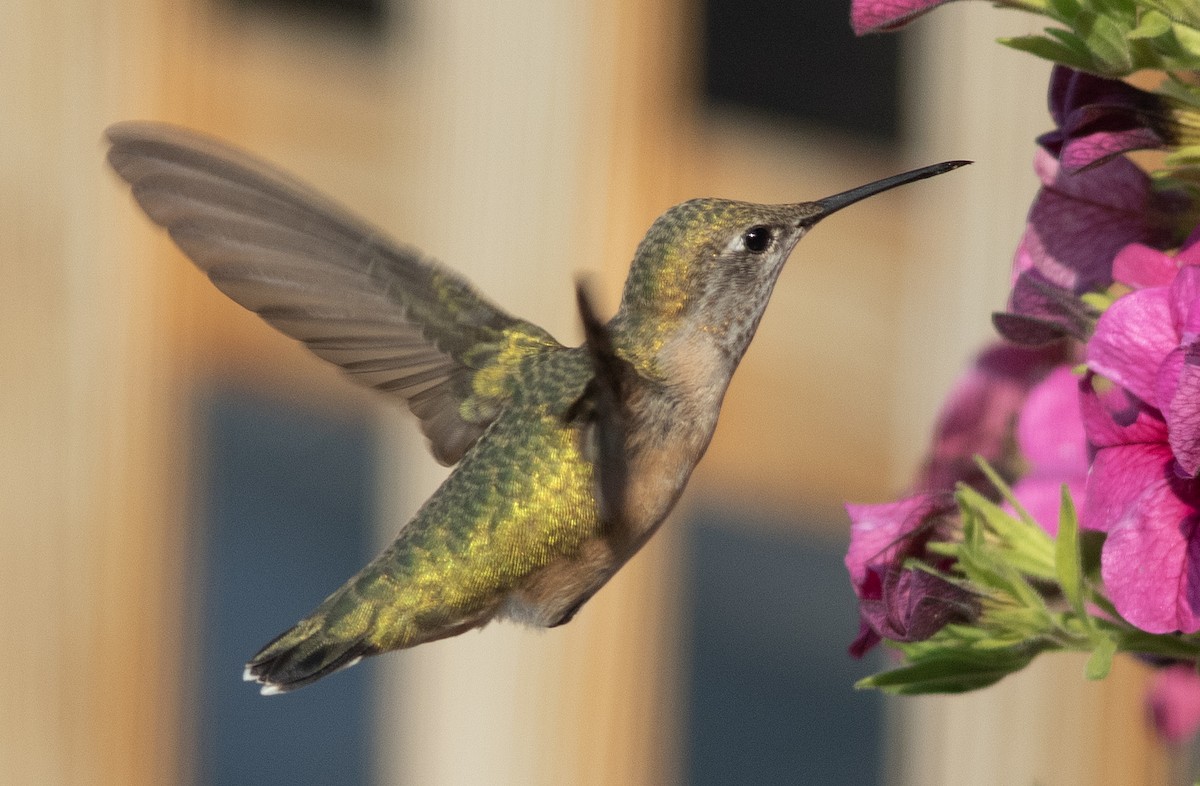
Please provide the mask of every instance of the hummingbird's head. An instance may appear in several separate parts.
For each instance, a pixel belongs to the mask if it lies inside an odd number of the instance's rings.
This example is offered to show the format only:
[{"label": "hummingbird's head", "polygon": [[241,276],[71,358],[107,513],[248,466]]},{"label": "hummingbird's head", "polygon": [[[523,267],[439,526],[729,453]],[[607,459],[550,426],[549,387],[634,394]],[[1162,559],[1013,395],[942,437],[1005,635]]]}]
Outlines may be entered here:
[{"label": "hummingbird's head", "polygon": [[773,206],[704,197],[673,206],[654,222],[636,252],[626,285],[619,316],[652,321],[665,331],[686,326],[706,332],[710,337],[738,333],[756,325],[776,279],[795,245],[813,224],[803,219],[816,212],[813,203]]},{"label": "hummingbird's head", "polygon": [[725,360],[730,374],[750,342],[781,270],[800,238],[822,219],[848,205],[901,184],[947,172],[969,162],[954,160],[883,179],[821,200],[783,205],[766,205],[712,198],[694,199],[671,208],[653,223],[635,254],[619,310],[613,324],[614,334],[636,361],[639,355],[650,365],[665,346],[705,341]]}]

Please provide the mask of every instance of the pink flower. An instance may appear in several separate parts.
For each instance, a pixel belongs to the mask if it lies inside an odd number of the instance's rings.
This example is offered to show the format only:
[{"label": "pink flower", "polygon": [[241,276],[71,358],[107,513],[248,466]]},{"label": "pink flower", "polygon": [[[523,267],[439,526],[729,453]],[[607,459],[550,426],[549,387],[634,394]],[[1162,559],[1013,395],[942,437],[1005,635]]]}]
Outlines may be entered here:
[{"label": "pink flower", "polygon": [[1013,486],[1013,492],[1035,521],[1053,536],[1057,533],[1062,485],[1067,484],[1074,502],[1079,503],[1084,499],[1089,459],[1080,403],[1079,378],[1068,366],[1059,366],[1028,394],[1017,425],[1017,442],[1023,455],[1030,466],[1030,471]]},{"label": "pink flower", "polygon": [[1176,254],[1169,254],[1138,243],[1131,244],[1122,249],[1117,255],[1113,264],[1113,280],[1135,289],[1140,289],[1156,286],[1170,286],[1182,267],[1200,265],[1200,226],[1198,226],[1184,242]]},{"label": "pink flower", "polygon": [[949,0],[851,0],[851,23],[856,35],[863,35],[869,33],[897,29],[916,17],[948,1]]},{"label": "pink flower", "polygon": [[1174,744],[1187,743],[1200,729],[1200,678],[1193,664],[1175,664],[1159,670],[1155,675],[1147,696],[1147,708],[1158,734],[1165,742]]},{"label": "pink flower", "polygon": [[849,649],[858,658],[885,638],[895,641],[917,641],[926,639],[951,622],[966,622],[978,615],[979,603],[973,594],[946,580],[922,570],[905,567],[906,559],[927,558],[926,543],[944,535],[956,506],[948,495],[920,495],[899,502],[876,505],[846,505],[852,524],[850,545],[845,562],[860,604],[860,633]]},{"label": "pink flower", "polygon": [[[1084,388],[1083,407],[1085,428],[1095,453],[1081,520],[1084,526],[1108,532],[1100,563],[1105,586],[1118,611],[1133,625],[1153,633],[1200,631],[1200,482],[1195,479],[1200,466],[1200,292],[1200,265],[1183,265],[1168,286],[1149,286],[1117,299],[1101,317],[1087,349],[1087,364],[1095,375]],[[1163,263],[1140,253],[1130,266],[1139,276],[1152,280],[1164,278]]]}]

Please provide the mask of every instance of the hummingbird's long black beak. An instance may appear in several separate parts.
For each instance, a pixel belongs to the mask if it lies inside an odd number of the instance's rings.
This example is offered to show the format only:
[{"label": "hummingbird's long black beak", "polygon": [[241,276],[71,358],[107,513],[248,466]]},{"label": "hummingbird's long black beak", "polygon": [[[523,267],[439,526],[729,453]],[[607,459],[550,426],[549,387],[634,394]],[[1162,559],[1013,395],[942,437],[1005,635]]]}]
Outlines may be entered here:
[{"label": "hummingbird's long black beak", "polygon": [[818,208],[817,212],[803,218],[800,223],[803,226],[811,226],[831,214],[851,204],[901,185],[942,174],[974,162],[965,160],[954,160],[931,165],[869,183],[829,197],[809,203]]}]

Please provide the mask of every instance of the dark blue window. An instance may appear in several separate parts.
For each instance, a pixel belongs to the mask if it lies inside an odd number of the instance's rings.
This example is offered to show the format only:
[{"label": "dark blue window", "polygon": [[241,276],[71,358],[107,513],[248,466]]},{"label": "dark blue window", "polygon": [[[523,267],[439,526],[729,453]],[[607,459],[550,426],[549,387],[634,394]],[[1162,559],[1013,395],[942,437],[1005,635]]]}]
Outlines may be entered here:
[{"label": "dark blue window", "polygon": [[849,2],[796,2],[792,0],[704,0],[702,14],[704,25],[702,45],[704,95],[710,103],[757,110],[799,123],[888,142],[898,141],[900,133],[900,34],[878,35],[855,38],[850,26]]},{"label": "dark blue window", "polygon": [[197,612],[200,622],[185,639],[195,669],[198,721],[197,782],[207,784],[356,784],[368,782],[371,771],[371,664],[365,663],[288,695],[263,697],[241,678],[242,664],[264,644],[306,614],[372,557],[374,478],[377,450],[368,417],[310,409],[230,388],[217,390],[201,400],[198,506],[202,558],[197,568]]},{"label": "dark blue window", "polygon": [[846,652],[857,631],[856,603],[843,565],[844,545],[809,536],[776,534],[783,527],[754,526],[731,515],[712,513],[698,517],[689,530],[689,608],[687,726],[685,759],[689,784],[864,784],[878,782],[882,764],[883,706],[880,694],[853,689],[856,680],[878,669],[879,664],[854,661]]}]

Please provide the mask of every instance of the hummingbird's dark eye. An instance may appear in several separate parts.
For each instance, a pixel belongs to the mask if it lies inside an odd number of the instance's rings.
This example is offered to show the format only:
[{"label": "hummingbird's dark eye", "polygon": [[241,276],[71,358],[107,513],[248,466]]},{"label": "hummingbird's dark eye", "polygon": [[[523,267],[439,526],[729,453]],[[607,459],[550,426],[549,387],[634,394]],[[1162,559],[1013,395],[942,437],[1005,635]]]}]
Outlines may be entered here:
[{"label": "hummingbird's dark eye", "polygon": [[765,252],[770,245],[772,238],[772,229],[766,226],[760,225],[751,228],[745,232],[742,238],[744,247],[751,253],[758,254]]}]

